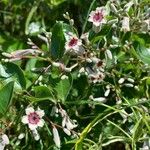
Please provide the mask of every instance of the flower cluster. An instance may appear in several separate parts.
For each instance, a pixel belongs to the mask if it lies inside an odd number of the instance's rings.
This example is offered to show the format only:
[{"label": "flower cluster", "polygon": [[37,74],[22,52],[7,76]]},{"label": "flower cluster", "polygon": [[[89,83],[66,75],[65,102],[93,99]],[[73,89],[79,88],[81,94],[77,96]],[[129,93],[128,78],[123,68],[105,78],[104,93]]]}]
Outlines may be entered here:
[{"label": "flower cluster", "polygon": [[[75,137],[76,133],[72,130],[77,127],[76,120],[71,120],[67,113],[64,109],[63,110],[59,104],[59,109],[57,106],[53,106],[52,109],[51,114],[49,115],[53,116],[57,116],[58,118],[58,114],[60,114],[62,118],[62,121],[61,126],[58,126],[59,127],[69,136],[74,135]],[[58,130],[57,131],[57,125],[52,123],[52,127],[53,139],[55,144],[59,149],[61,145],[61,143],[60,138]]]},{"label": "flower cluster", "polygon": [[104,79],[105,75],[104,73],[105,63],[104,61],[98,58],[97,57],[96,55],[95,57],[93,53],[88,53],[90,54],[86,55],[86,57],[82,59],[85,59],[86,65],[86,66],[81,68],[79,71],[78,77],[80,77],[81,74],[83,74],[87,75],[88,78],[91,83],[98,83],[102,81]]},{"label": "flower cluster", "polygon": [[61,108],[60,110],[59,108],[59,111],[62,117],[62,127],[64,128],[64,132],[68,135],[71,135],[71,132],[70,131],[75,128],[77,127],[76,121],[75,120],[71,120],[66,111]]}]

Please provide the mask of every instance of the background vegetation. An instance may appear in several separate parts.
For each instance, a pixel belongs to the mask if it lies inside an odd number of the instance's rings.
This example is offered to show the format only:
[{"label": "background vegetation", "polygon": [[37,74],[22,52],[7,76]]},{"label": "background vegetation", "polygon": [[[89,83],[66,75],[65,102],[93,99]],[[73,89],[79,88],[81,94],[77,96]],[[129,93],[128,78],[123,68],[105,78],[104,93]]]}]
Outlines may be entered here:
[{"label": "background vegetation", "polygon": [[[69,150],[73,149],[78,150],[98,150],[102,149],[111,150],[143,150],[150,149],[150,116],[149,112],[150,102],[150,31],[150,24],[143,23],[150,18],[150,0],[117,1],[117,4],[115,1],[95,0],[0,0],[0,57],[1,61],[0,66],[0,114],[1,118],[0,123],[0,128],[1,134],[5,133],[9,137],[10,143],[6,146],[10,150],[30,149],[37,150],[49,150],[54,149]],[[94,64],[84,62],[76,56],[69,55],[64,53],[65,38],[64,37],[64,30],[68,32],[74,32],[80,37],[84,32],[89,32],[89,45],[83,42],[87,53],[92,53],[97,57],[105,62],[104,72],[105,76],[103,81],[95,84],[90,82],[85,74],[79,74],[79,70],[83,67],[90,67]],[[39,107],[46,112],[44,118],[45,123],[44,127],[39,129],[40,140],[36,141],[33,134],[29,128],[21,122],[21,118],[25,113],[25,109],[29,106],[37,108]],[[96,33],[92,30],[92,26],[88,19],[89,13],[98,7],[106,5],[110,12],[107,18],[109,23],[105,24],[100,32]],[[76,120],[78,126],[72,130],[69,136],[63,131],[61,110],[65,110],[68,116],[72,120]],[[65,66],[70,67],[77,63],[78,65],[70,72],[66,72],[52,65],[54,61],[65,64]],[[130,30],[126,32],[122,31],[122,19],[126,16],[130,18]],[[54,134],[52,130],[55,126],[59,133],[61,144],[60,149],[53,138]],[[27,50],[31,50],[38,49],[40,54],[37,53],[29,55],[17,53],[17,50]],[[67,12],[69,13],[70,18],[66,19],[63,14]],[[60,113],[53,112],[54,107],[59,109]],[[105,102],[95,99],[97,98],[106,98]],[[24,137],[19,140],[18,136],[23,133]],[[110,91],[108,96],[104,96],[109,88]],[[71,24],[70,19],[74,19],[74,25]],[[62,79],[63,75],[67,76],[67,79]],[[133,1],[132,6],[126,5]],[[117,10],[117,13],[113,8],[112,3]],[[112,22],[117,18],[118,22]],[[105,52],[109,49],[109,55]],[[125,11],[128,6],[129,10]]]}]

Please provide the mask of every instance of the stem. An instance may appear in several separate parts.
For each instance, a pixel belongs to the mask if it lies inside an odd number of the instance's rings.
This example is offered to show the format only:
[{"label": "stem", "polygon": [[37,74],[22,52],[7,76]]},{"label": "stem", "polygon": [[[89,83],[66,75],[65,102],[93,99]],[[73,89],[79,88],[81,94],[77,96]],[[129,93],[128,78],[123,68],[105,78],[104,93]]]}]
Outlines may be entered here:
[{"label": "stem", "polygon": [[84,33],[87,23],[89,15],[95,2],[97,1],[95,0],[93,0],[89,8],[86,18],[85,22],[82,29],[82,35]]}]

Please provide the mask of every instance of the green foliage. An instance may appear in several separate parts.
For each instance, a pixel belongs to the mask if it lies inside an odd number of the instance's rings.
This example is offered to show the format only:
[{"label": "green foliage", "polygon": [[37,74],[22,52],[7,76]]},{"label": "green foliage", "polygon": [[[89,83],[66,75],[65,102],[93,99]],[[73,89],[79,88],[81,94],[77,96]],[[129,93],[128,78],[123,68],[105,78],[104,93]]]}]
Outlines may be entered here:
[{"label": "green foliage", "polygon": [[14,82],[9,82],[9,83],[5,85],[5,86],[0,89],[0,117],[4,116],[5,115],[7,110],[8,110],[8,108],[11,103],[12,96],[13,92]]},{"label": "green foliage", "polygon": [[[150,103],[150,39],[149,0],[114,1],[106,0],[97,1],[77,0],[15,0],[11,1],[3,0],[0,3],[0,94],[0,121],[1,133],[8,135],[10,142],[6,147],[8,149],[23,150],[27,149],[40,150],[69,150],[73,149],[78,150],[114,150],[118,149],[133,150],[137,150],[144,149],[145,145],[150,149],[149,138],[150,140],[150,115],[149,111]],[[108,14],[100,16],[100,20],[106,19],[106,23],[101,23],[97,28],[89,20],[90,12],[104,5]],[[36,125],[36,130],[31,129],[29,124]],[[38,114],[41,108],[44,112],[44,116]],[[27,108],[32,111],[31,106],[35,111],[29,114]],[[21,140],[19,136],[21,132],[25,135]],[[36,121],[40,124],[32,124],[32,121]],[[27,125],[22,119],[27,118]],[[66,50],[66,45],[71,48]],[[42,128],[42,121],[45,123]],[[0,145],[1,143],[1,134],[0,136]],[[97,14],[94,19],[98,18]],[[33,118],[30,116],[35,115]]]}]

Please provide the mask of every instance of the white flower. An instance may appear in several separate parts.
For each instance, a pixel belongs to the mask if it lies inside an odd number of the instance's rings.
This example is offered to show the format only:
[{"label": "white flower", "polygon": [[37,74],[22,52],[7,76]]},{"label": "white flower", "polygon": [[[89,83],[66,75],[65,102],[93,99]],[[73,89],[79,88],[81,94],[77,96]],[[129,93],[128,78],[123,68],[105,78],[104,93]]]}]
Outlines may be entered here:
[{"label": "white flower", "polygon": [[123,17],[121,30],[125,32],[130,31],[130,21],[129,17]]},{"label": "white flower", "polygon": [[93,23],[93,29],[96,33],[100,31],[101,29],[102,24],[105,24],[106,22],[106,18],[107,12],[105,7],[97,7],[95,11],[91,11],[91,14],[90,12],[88,21]]},{"label": "white flower", "polygon": [[82,41],[74,34],[70,32],[69,33],[65,35],[66,38],[65,49],[67,53],[69,51],[72,52],[79,54],[77,53],[83,53],[84,51],[83,47],[82,46]]},{"label": "white flower", "polygon": [[78,125],[77,126],[77,121],[75,120],[71,120],[66,111],[62,109],[59,110],[59,111],[62,117],[62,126],[64,130],[64,132],[68,135],[69,135],[72,133],[69,131],[77,127]]},{"label": "white flower", "polygon": [[33,22],[29,25],[29,29],[28,29],[30,34],[32,34],[36,33],[40,31],[40,24],[35,22]]},{"label": "white flower", "polygon": [[70,130],[69,130],[66,128],[63,129],[63,130],[69,137],[71,134]]},{"label": "white flower", "polygon": [[32,130],[34,130],[38,127],[43,127],[44,123],[44,120],[42,118],[44,115],[44,111],[39,108],[37,108],[39,109],[35,111],[33,107],[29,107],[24,111],[26,111],[26,115],[22,117],[22,123],[27,124],[28,124],[29,128]]},{"label": "white flower", "polygon": [[41,138],[40,137],[36,129],[34,130],[32,130],[33,135],[35,140],[37,141]]},{"label": "white flower", "polygon": [[66,126],[68,130],[71,130],[77,127],[78,126],[74,121],[69,118],[67,118],[66,121]]},{"label": "white flower", "polygon": [[105,52],[106,55],[111,61],[113,57],[111,51],[107,49]]},{"label": "white flower", "polygon": [[95,83],[101,83],[99,82],[103,81],[104,77],[105,77],[104,73],[100,72],[95,73],[94,71],[94,73],[90,73],[88,76],[90,82]]},{"label": "white flower", "polygon": [[86,33],[85,33],[81,35],[81,39],[83,39],[87,45],[90,43],[89,38],[88,40],[89,36],[89,32],[88,32]]},{"label": "white flower", "polygon": [[4,134],[1,136],[2,140],[2,141],[4,145],[8,145],[9,143],[9,139],[7,135],[5,134]]},{"label": "white flower", "polygon": [[54,125],[52,130],[53,134],[53,139],[57,147],[60,148],[61,143],[60,140],[59,134],[57,129]]},{"label": "white flower", "polygon": [[0,140],[0,150],[4,150],[5,146],[9,144],[9,139],[7,135],[6,134],[2,134],[4,135],[1,135]]},{"label": "white flower", "polygon": [[91,14],[90,12],[88,21],[93,23],[95,26],[99,26],[103,23],[106,23],[106,14],[107,16],[106,8],[104,7],[97,7],[95,11],[91,11]]}]

